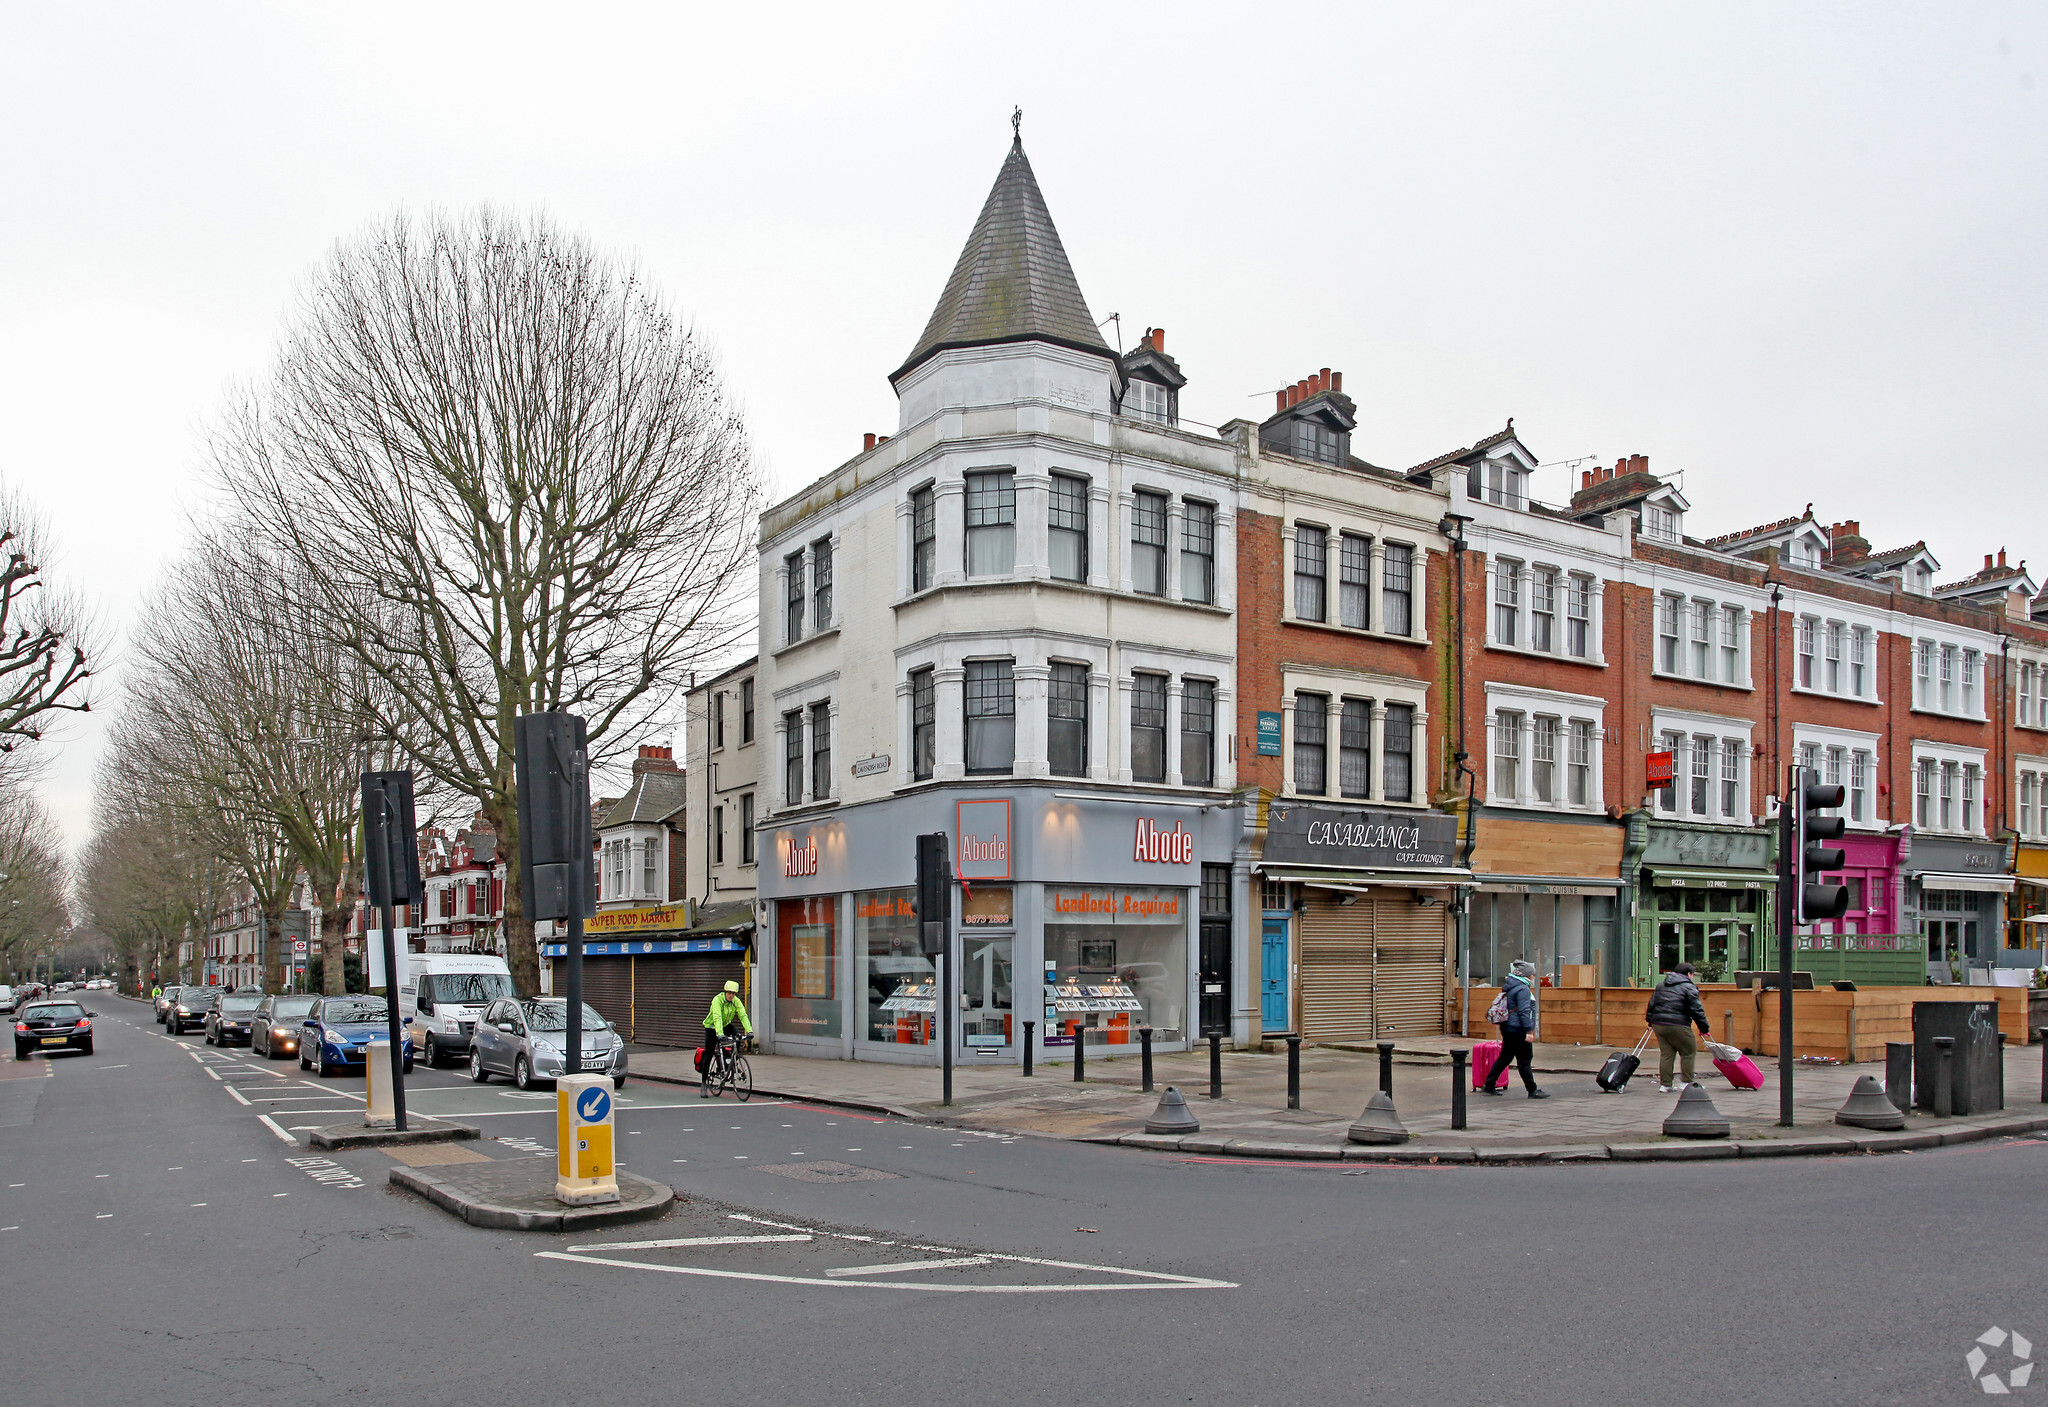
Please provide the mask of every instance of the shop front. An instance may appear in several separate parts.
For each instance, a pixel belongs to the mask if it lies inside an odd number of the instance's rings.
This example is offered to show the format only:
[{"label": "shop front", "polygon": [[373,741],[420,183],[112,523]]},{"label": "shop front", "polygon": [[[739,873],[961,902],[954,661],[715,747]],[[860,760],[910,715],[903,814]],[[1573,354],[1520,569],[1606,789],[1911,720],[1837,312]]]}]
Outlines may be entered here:
[{"label": "shop front", "polygon": [[[1598,817],[1533,818],[1484,808],[1477,817],[1471,866],[1476,884],[1463,915],[1460,966],[1465,987],[1497,985],[1517,959],[1532,962],[1545,985],[1617,985],[1628,981],[1629,947],[1620,940],[1618,896],[1622,888],[1623,828]],[[1461,994],[1456,1021],[1469,1031],[1481,1013],[1470,1012]]]},{"label": "shop front", "polygon": [[1255,866],[1261,902],[1259,1026],[1263,1036],[1289,1031],[1312,1041],[1361,1041],[1442,1031],[1452,956],[1453,912],[1473,875],[1457,864],[1456,820],[1443,812],[1338,807],[1277,800],[1269,802]]},{"label": "shop front", "polygon": [[1767,968],[1774,961],[1775,863],[1773,835],[1765,829],[1692,825],[1639,815],[1635,820],[1648,828],[1636,873],[1632,985],[1651,985],[1682,961],[1691,963],[1699,979],[1709,982],[1731,981],[1735,972]]},{"label": "shop front", "polygon": [[2017,887],[2004,843],[1911,833],[1903,847],[1904,898],[1924,945],[1928,977],[1936,982],[1988,981],[1989,968],[2031,966],[2026,954],[2008,949],[2004,942],[2006,899]]},{"label": "shop front", "polygon": [[[1021,1062],[1027,1025],[1039,1059],[1059,1059],[1079,1039],[1093,1052],[1137,1048],[1140,1028],[1151,1026],[1155,1050],[1186,1049],[1202,1025],[1198,979],[1229,1000],[1230,862],[1237,826],[1236,808],[1171,805],[1144,798],[1100,799],[1023,786],[966,793],[950,791],[886,800],[764,830],[761,893],[772,939],[763,944],[758,1018],[764,1043],[781,1054],[937,1064],[942,999],[960,1014],[954,1026],[955,1058],[979,1063]],[[949,975],[922,949],[914,900],[916,834],[946,833],[957,879]]]},{"label": "shop front", "polygon": [[[751,903],[695,907],[683,905],[605,911],[586,919],[583,976],[584,999],[633,1043],[677,1047],[695,1046],[701,1037],[703,1018],[714,995],[730,980],[746,986],[748,953],[754,924]],[[558,996],[566,989],[561,961],[567,954],[566,941],[542,939],[539,953],[547,965],[548,989]]]},{"label": "shop front", "polygon": [[2015,889],[2009,902],[2005,962],[2026,966],[2048,965],[2048,846],[2019,844],[2014,859]]}]

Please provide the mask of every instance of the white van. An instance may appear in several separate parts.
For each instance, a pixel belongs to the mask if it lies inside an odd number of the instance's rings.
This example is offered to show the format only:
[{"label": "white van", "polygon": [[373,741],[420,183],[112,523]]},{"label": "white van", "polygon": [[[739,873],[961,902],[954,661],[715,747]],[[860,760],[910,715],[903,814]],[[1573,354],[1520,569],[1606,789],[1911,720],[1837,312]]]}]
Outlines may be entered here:
[{"label": "white van", "polygon": [[486,955],[415,953],[406,955],[404,981],[399,989],[399,1016],[411,1026],[411,1034],[419,1058],[432,1068],[446,1060],[467,1058],[475,1023],[490,1002],[515,995],[508,967],[502,958]]}]

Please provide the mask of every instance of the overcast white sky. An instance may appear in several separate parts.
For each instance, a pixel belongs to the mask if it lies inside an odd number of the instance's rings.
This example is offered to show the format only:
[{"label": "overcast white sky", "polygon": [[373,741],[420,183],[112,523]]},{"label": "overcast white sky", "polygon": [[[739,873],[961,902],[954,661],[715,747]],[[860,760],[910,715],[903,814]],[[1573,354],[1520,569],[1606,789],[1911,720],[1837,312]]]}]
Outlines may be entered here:
[{"label": "overcast white sky", "polygon": [[[65,575],[86,585],[118,626],[175,548],[202,428],[230,384],[260,372],[294,291],[333,241],[402,206],[532,205],[631,255],[721,349],[778,493],[802,485],[896,423],[889,373],[920,332],[1007,148],[1011,105],[1023,106],[1025,142],[1094,315],[1121,314],[1125,345],[1157,323],[1190,378],[1184,413],[1211,424],[1268,407],[1271,389],[1329,365],[1360,405],[1359,454],[1406,466],[1515,421],[1545,461],[1640,452],[1683,480],[1702,534],[1800,512],[1859,518],[1878,547],[1925,537],[1954,578],[2001,545],[2048,566],[2042,439],[2048,348],[2048,10],[2038,4],[1202,6],[690,6],[6,4],[0,18],[0,476],[27,488],[53,518]],[[48,798],[75,839],[86,834],[97,723],[64,740]],[[1539,497],[1563,497],[1568,470],[1540,474]]]}]

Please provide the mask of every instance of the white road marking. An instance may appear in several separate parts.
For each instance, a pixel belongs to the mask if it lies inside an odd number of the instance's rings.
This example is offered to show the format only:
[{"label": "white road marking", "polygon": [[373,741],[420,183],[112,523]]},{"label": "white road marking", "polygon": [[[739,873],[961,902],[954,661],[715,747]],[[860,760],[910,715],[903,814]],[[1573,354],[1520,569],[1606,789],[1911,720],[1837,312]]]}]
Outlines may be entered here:
[{"label": "white road marking", "polygon": [[853,1266],[827,1269],[823,1274],[836,1278],[888,1274],[989,1265],[991,1260],[985,1256],[965,1256],[955,1258],[902,1262],[868,1266]]},{"label": "white road marking", "polygon": [[236,1100],[241,1104],[245,1106],[251,1106],[251,1101],[231,1085],[225,1085],[226,1091]]},{"label": "white road marking", "polygon": [[293,1134],[287,1131],[279,1125],[268,1115],[258,1115],[259,1120],[282,1140],[297,1147],[298,1141]]},{"label": "white road marking", "polygon": [[131,1068],[126,1064],[116,1064],[112,1065],[102,1065],[95,1067],[101,1070],[108,1070],[126,1068]]},{"label": "white road marking", "polygon": [[10,1226],[0,1227],[0,1232],[17,1230],[20,1229],[18,1225],[14,1226]]},{"label": "white road marking", "polygon": [[[96,1174],[94,1178],[102,1179],[111,1177],[107,1174]],[[1796,1051],[1796,1046],[1795,1049]]]},{"label": "white road marking", "polygon": [[274,1198],[286,1197],[290,1195],[288,1192],[279,1192],[281,1193],[272,1194]]},{"label": "white road marking", "polygon": [[1001,1257],[1026,1263],[1109,1274],[1147,1277],[1137,1281],[1112,1283],[979,1285],[908,1281],[845,1279],[781,1275],[662,1264],[544,1251],[535,1256],[586,1264],[718,1278],[826,1287],[862,1288],[943,1293],[1026,1294],[1239,1288],[1235,1282],[1186,1277],[1018,1257]]},{"label": "white road marking", "polygon": [[96,1214],[96,1219],[109,1219],[115,1214]]},{"label": "white road marking", "polygon": [[602,1243],[569,1247],[570,1252],[581,1253],[589,1252],[773,1243],[811,1242],[815,1239],[810,1233],[745,1236],[709,1236],[663,1239],[617,1243]]},{"label": "white road marking", "polygon": [[207,1206],[208,1204],[204,1202],[191,1204],[189,1205],[193,1208],[202,1208]]}]

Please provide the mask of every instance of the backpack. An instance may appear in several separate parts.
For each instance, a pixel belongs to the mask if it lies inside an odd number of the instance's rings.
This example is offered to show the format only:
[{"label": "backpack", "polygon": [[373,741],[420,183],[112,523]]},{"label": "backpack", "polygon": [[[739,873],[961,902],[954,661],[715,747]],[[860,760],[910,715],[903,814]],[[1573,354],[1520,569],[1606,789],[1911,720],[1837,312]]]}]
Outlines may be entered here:
[{"label": "backpack", "polygon": [[1504,988],[1488,1007],[1484,1018],[1489,1024],[1503,1025],[1511,1018],[1513,1009],[1506,991]]},{"label": "backpack", "polygon": [[706,1066],[707,1050],[703,1045],[696,1048],[693,1062],[696,1073],[702,1075]]}]

